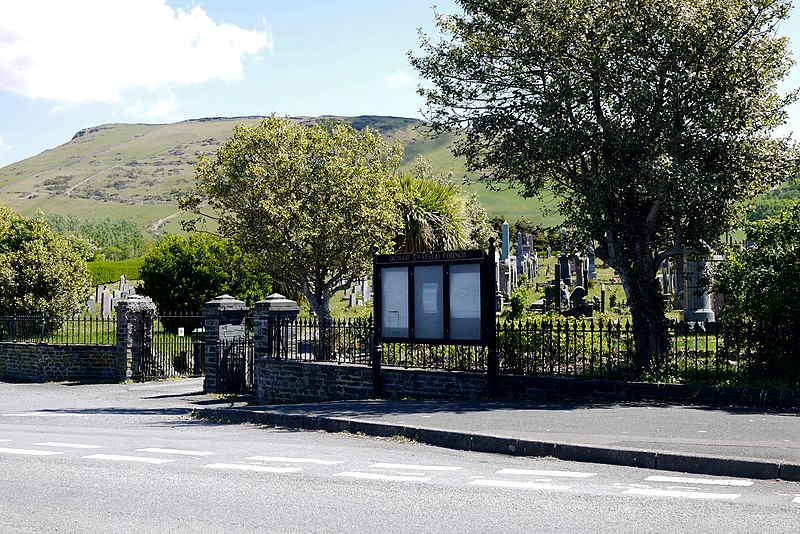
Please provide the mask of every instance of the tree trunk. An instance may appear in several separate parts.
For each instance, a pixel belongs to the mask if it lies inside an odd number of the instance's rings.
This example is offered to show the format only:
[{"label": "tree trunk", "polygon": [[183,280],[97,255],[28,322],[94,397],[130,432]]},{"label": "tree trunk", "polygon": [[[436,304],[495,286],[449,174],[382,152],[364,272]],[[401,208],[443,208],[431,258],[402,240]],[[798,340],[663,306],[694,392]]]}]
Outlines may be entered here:
[{"label": "tree trunk", "polygon": [[652,260],[648,258],[641,258],[632,262],[632,265],[618,268],[620,275],[624,282],[632,318],[633,341],[635,350],[634,369],[637,374],[648,373],[653,370],[653,364],[659,362],[666,353],[668,342],[663,300],[662,293],[651,266]]}]

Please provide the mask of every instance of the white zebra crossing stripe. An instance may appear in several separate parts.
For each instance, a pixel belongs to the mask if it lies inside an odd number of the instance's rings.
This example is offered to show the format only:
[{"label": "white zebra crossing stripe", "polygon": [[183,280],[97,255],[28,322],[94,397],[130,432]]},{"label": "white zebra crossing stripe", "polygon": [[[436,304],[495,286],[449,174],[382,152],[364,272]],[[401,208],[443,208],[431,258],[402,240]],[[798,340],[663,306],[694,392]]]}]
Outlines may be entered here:
[{"label": "white zebra crossing stripe", "polygon": [[431,480],[431,477],[410,475],[390,475],[379,473],[374,473],[355,471],[348,471],[346,472],[336,473],[335,476],[371,480],[408,482],[426,482]]},{"label": "white zebra crossing stripe", "polygon": [[717,479],[695,478],[682,477],[660,476],[649,476],[644,480],[658,482],[664,482],[682,484],[694,484],[715,485],[730,486],[747,487],[753,485],[753,481],[742,479]]},{"label": "white zebra crossing stripe", "polygon": [[624,492],[625,494],[634,495],[649,496],[668,497],[694,499],[725,500],[734,500],[740,497],[740,494],[723,494],[688,491],[655,489],[651,488],[632,488]]},{"label": "white zebra crossing stripe", "polygon": [[468,485],[495,487],[518,489],[537,490],[567,490],[572,486],[532,482],[502,480],[486,479],[477,479],[469,482]]},{"label": "white zebra crossing stripe", "polygon": [[292,473],[301,472],[303,468],[297,467],[280,467],[257,465],[219,463],[211,464],[203,466],[204,468],[215,469],[224,469],[259,472],[280,473]]},{"label": "white zebra crossing stripe", "polygon": [[197,451],[191,450],[172,449],[164,448],[144,448],[142,449],[137,449],[137,452],[157,453],[164,454],[169,454],[191,456],[208,456],[216,454],[212,452]]},{"label": "white zebra crossing stripe", "polygon": [[792,503],[800,504],[800,496],[796,497],[792,500]]},{"label": "white zebra crossing stripe", "polygon": [[64,448],[87,449],[96,449],[103,448],[105,447],[100,445],[82,444],[69,443],[51,442],[45,442],[43,443],[36,443],[37,446],[43,446]]},{"label": "white zebra crossing stripe", "polygon": [[245,459],[251,461],[272,462],[305,464],[326,465],[336,465],[342,463],[342,461],[327,460],[311,458],[296,458],[280,457],[258,456],[254,456]]},{"label": "white zebra crossing stripe", "polygon": [[28,449],[4,448],[0,448],[0,453],[20,455],[43,456],[59,455],[64,453],[55,451],[48,451]]},{"label": "white zebra crossing stripe", "polygon": [[501,469],[495,473],[497,474],[512,475],[527,475],[560,478],[588,478],[596,476],[596,473],[561,471],[535,470],[521,469]]},{"label": "white zebra crossing stripe", "polygon": [[97,454],[95,455],[84,456],[85,459],[91,459],[126,462],[133,462],[153,464],[163,464],[172,462],[175,460],[146,457],[135,456],[115,455]]},{"label": "white zebra crossing stripe", "polygon": [[401,470],[428,471],[453,471],[460,470],[462,467],[454,466],[422,465],[410,464],[381,463],[376,463],[369,466],[373,468],[394,469]]}]

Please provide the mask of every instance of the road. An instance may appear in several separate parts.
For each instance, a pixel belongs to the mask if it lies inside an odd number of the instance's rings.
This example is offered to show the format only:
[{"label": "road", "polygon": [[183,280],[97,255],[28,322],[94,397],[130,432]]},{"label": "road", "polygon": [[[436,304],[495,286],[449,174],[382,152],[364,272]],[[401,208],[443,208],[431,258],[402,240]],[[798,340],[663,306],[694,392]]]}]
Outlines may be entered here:
[{"label": "road", "polygon": [[186,394],[183,382],[89,386],[0,384],[0,532],[149,532],[571,532],[797,532],[800,521],[800,486],[796,483],[701,476],[601,465],[472,453],[434,448],[407,441],[325,433],[298,432],[247,425],[213,424],[190,417],[191,406],[225,402],[208,396]]}]

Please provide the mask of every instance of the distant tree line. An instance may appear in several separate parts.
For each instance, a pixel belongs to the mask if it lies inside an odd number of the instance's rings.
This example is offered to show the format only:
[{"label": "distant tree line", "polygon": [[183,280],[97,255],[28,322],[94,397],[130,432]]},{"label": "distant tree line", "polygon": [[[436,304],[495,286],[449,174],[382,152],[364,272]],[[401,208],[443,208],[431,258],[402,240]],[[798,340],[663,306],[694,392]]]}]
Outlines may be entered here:
[{"label": "distant tree line", "polygon": [[129,220],[108,218],[94,219],[84,219],[71,215],[49,214],[45,218],[54,231],[66,235],[73,235],[88,240],[96,247],[96,259],[102,259],[116,261],[137,258],[145,255],[152,245],[152,241],[144,230]]}]

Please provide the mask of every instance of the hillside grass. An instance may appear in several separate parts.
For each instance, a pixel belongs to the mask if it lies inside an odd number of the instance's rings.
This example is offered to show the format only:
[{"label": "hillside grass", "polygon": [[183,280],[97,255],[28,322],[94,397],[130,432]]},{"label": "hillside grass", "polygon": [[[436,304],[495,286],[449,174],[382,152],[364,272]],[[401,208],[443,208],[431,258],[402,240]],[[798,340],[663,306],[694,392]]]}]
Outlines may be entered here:
[{"label": "hillside grass", "polygon": [[[255,124],[261,119],[255,117],[200,119],[171,124],[108,124],[84,129],[71,140],[31,158],[0,168],[0,202],[24,215],[31,216],[37,211],[88,218],[118,217],[130,220],[153,233],[182,233],[180,221],[188,217],[177,208],[178,197],[194,188],[194,168],[198,155],[204,152],[212,156],[221,143],[228,139],[236,123]],[[466,171],[464,161],[453,158],[449,148],[454,139],[452,134],[431,138],[418,119],[364,116],[346,119],[359,128],[368,126],[382,133],[388,142],[400,142],[406,148],[402,168],[408,170],[417,156],[430,159],[435,170],[451,174],[454,180],[460,183],[467,179],[466,189],[477,194],[491,216],[503,216],[512,223],[523,217],[546,226],[559,224],[561,219],[548,200],[523,199],[513,190],[493,191],[475,181],[477,176]],[[311,117],[294,117],[298,122],[306,124],[319,119]],[[167,220],[154,232],[152,226],[163,219]]]}]

